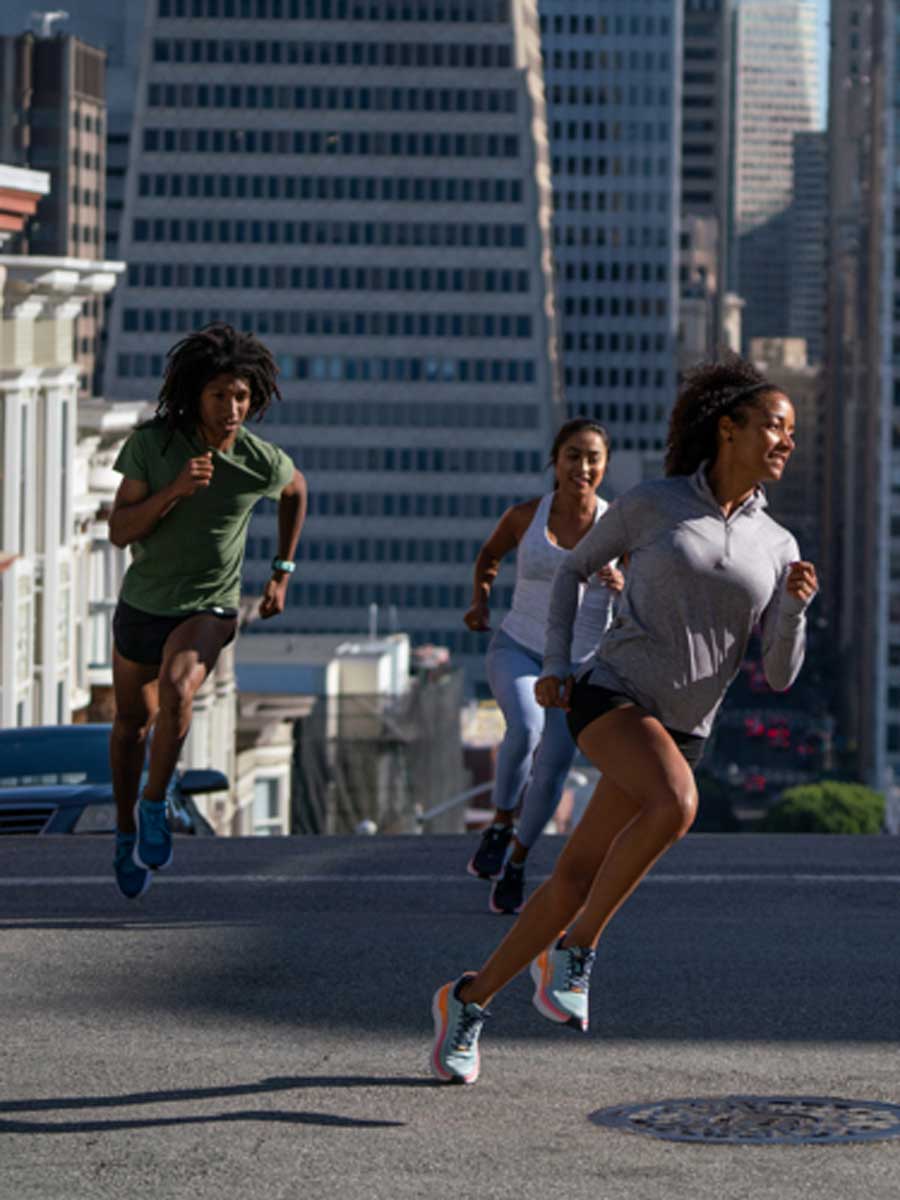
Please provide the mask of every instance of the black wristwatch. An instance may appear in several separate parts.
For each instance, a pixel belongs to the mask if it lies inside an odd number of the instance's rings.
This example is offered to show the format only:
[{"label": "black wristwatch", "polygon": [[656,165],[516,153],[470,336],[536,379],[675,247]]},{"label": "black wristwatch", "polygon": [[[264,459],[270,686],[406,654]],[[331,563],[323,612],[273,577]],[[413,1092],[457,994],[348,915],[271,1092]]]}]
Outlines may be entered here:
[{"label": "black wristwatch", "polygon": [[272,561],[272,567],[273,573],[278,572],[290,575],[294,572],[296,564],[292,561],[283,559],[275,556]]}]

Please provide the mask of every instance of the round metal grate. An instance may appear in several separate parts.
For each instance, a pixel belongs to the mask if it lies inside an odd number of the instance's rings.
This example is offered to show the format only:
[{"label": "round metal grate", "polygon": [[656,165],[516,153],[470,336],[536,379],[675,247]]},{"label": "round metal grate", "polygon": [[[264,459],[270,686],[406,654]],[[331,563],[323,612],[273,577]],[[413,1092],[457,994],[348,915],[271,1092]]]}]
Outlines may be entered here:
[{"label": "round metal grate", "polygon": [[874,1101],[861,1101],[824,1097],[792,1096],[729,1096],[716,1098],[696,1098],[676,1099],[597,1110],[588,1118],[595,1124],[661,1139],[711,1144],[820,1144],[858,1142],[900,1137],[900,1105]]}]

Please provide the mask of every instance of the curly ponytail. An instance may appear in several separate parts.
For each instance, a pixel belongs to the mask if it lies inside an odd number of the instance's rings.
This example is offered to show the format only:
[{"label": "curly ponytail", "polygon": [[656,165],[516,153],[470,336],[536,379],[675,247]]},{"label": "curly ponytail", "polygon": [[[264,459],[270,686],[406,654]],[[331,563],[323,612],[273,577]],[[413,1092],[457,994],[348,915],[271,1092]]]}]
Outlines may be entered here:
[{"label": "curly ponytail", "polygon": [[752,406],[764,392],[775,392],[780,390],[762,375],[753,364],[733,353],[721,361],[702,363],[686,372],[670,418],[665,463],[666,476],[694,474],[702,462],[715,460],[718,450],[718,424],[722,416],[729,416],[739,424],[744,423],[744,410]]}]

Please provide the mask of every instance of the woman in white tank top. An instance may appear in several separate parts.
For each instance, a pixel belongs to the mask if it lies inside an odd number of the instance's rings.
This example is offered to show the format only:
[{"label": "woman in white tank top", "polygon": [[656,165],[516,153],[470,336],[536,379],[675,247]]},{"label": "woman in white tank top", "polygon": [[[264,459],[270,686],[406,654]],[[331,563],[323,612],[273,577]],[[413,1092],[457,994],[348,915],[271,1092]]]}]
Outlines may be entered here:
[{"label": "woman in white tank top", "polygon": [[[590,418],[577,418],[564,424],[554,440],[550,455],[556,478],[553,492],[509,508],[483,546],[475,564],[473,602],[463,620],[471,631],[490,630],[488,599],[501,561],[510,551],[517,550],[516,582],[512,606],[487,650],[488,681],[506,720],[506,732],[498,756],[492,800],[495,814],[467,868],[472,875],[495,880],[488,906],[496,913],[517,913],[524,899],[524,864],[530,849],[557,808],[576,749],[561,711],[541,708],[534,699],[534,685],[541,672],[550,595],[555,571],[608,507],[596,494],[608,464],[609,438],[603,427]],[[582,588],[573,641],[573,666],[589,657],[610,622],[615,595],[623,586],[622,574],[609,563]],[[517,808],[520,812],[518,827],[514,825]]]}]

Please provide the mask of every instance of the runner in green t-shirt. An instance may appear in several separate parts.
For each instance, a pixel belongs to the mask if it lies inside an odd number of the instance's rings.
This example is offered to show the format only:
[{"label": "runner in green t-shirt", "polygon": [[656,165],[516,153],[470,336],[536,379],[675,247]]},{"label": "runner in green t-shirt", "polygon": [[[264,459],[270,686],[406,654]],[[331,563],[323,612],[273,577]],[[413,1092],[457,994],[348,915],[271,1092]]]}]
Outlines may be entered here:
[{"label": "runner in green t-shirt", "polygon": [[[267,619],[283,612],[296,547],[306,514],[306,481],[284,452],[243,428],[248,416],[262,417],[273,395],[279,397],[275,359],[262,343],[223,324],[213,324],[177,343],[170,352],[155,417],[133,431],[114,465],[123,475],[109,520],[111,541],[119,547],[132,546],[132,560],[124,579],[114,619],[113,679],[116,709],[110,751],[117,816],[115,872],[122,894],[134,899],[149,887],[150,870],[168,866],[173,855],[165,809],[166,791],[191,722],[193,697],[236,632],[241,569],[248,525],[254,504],[263,497],[278,499],[278,551],[258,610]],[[138,798],[148,734],[153,726],[147,782]]]}]

